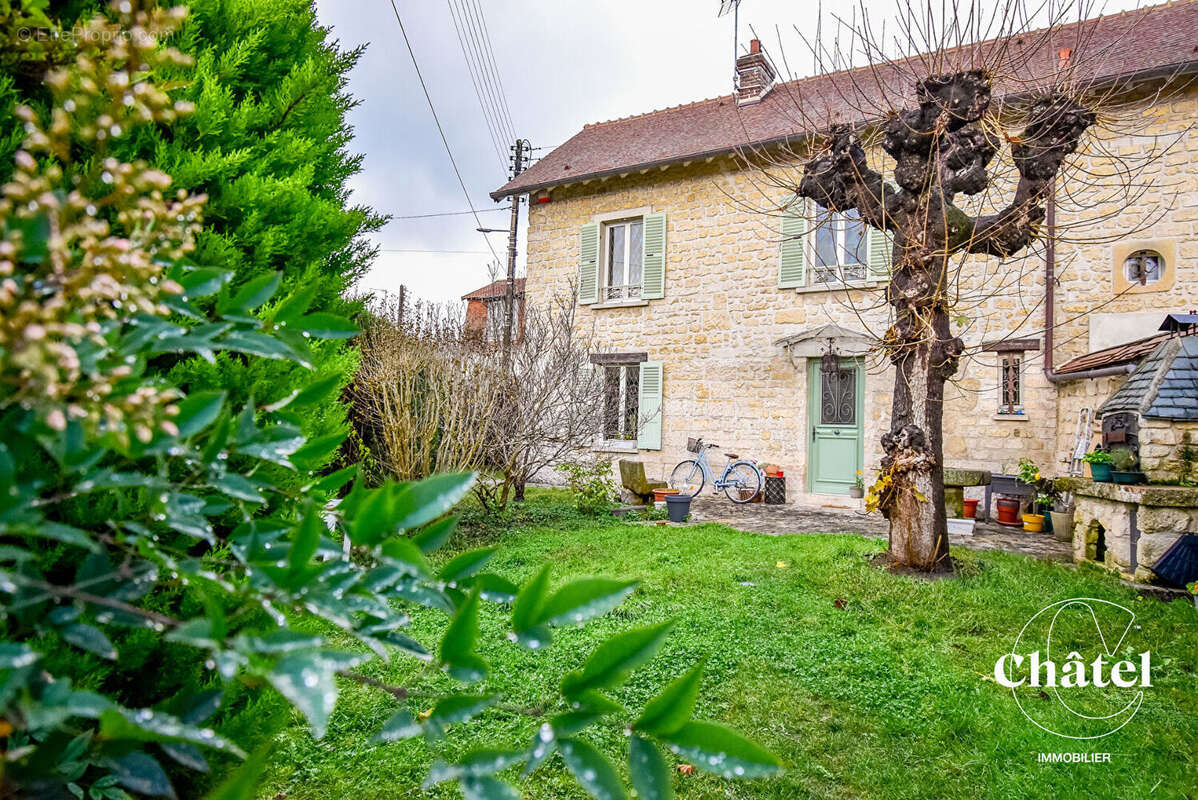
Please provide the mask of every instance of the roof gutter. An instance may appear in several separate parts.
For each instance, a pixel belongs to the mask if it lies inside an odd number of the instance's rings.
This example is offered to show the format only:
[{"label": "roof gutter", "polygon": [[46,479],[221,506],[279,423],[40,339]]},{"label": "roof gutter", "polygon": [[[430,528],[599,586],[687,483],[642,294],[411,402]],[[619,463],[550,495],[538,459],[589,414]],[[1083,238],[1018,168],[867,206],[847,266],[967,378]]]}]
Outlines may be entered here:
[{"label": "roof gutter", "polygon": [[[757,149],[793,143],[796,139],[810,135],[806,132],[796,132],[763,140],[689,154],[580,174],[563,179],[543,181],[528,185],[509,188],[510,184],[490,193],[490,197],[497,202],[511,196],[529,194],[557,187],[681,164],[734,153],[743,149]],[[1116,84],[1122,81],[1131,82],[1178,76],[1198,72],[1198,59],[1118,76],[1097,80],[1088,88],[1098,89]],[[1017,99],[1030,93],[1012,94],[1008,99]],[[868,119],[860,124],[869,124]]]}]

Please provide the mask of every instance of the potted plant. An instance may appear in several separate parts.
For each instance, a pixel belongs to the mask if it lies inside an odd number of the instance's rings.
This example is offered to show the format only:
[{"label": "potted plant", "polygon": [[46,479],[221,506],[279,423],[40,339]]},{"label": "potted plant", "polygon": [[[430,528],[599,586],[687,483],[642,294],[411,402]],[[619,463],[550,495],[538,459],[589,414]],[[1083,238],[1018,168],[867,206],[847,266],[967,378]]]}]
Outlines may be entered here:
[{"label": "potted plant", "polygon": [[1045,518],[1044,514],[1030,513],[1024,513],[1021,517],[1023,524],[1023,529],[1028,532],[1033,532],[1038,533],[1043,531]]},{"label": "potted plant", "polygon": [[856,476],[854,485],[850,488],[849,495],[853,498],[860,498],[864,497],[863,471],[858,469]]},{"label": "potted plant", "polygon": [[1135,484],[1144,482],[1144,473],[1138,471],[1138,458],[1129,448],[1116,448],[1111,451],[1112,463],[1111,475],[1114,482],[1120,484]]},{"label": "potted plant", "polygon": [[1062,506],[1058,511],[1055,507],[1049,514],[1054,538],[1060,541],[1069,541],[1072,539],[1074,518],[1074,509],[1069,506]]},{"label": "potted plant", "polygon": [[1083,461],[1090,465],[1091,477],[1096,482],[1111,482],[1113,457],[1109,452],[1100,448],[1096,449],[1083,455]]}]

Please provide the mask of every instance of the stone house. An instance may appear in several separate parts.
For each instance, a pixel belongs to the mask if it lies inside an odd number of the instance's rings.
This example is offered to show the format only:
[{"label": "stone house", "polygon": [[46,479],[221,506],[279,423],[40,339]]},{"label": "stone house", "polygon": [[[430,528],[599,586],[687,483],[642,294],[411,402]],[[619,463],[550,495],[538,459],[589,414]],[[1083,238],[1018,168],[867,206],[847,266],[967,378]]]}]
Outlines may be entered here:
[{"label": "stone house", "polygon": [[[841,74],[783,82],[756,42],[737,64],[741,79],[738,93],[588,126],[491,196],[529,195],[527,298],[535,306],[575,285],[579,302],[578,326],[594,332],[604,349],[594,360],[607,374],[613,418],[595,449],[641,459],[650,478],[665,478],[685,453],[687,438],[698,436],[746,456],[781,466],[787,479],[788,501],[849,505],[847,496],[860,470],[867,485],[881,460],[880,435],[887,430],[894,375],[872,345],[887,326],[888,242],[857,220],[836,215],[762,214],[762,205],[785,210],[787,198],[768,194],[745,151],[770,152],[802,140],[795,103],[829,105],[829,117],[848,121],[821,92]],[[962,286],[1002,269],[1022,278],[984,301],[983,324],[965,324],[958,332],[971,348],[945,398],[945,461],[954,466],[1011,474],[1022,456],[1036,460],[1046,475],[1067,473],[1085,409],[1083,439],[1096,441],[1100,427],[1093,414],[1152,346],[1127,359],[1089,358],[1155,335],[1166,314],[1198,308],[1198,138],[1184,134],[1197,118],[1198,0],[1191,0],[1100,18],[1085,46],[1123,42],[1102,64],[1126,95],[1161,93],[1149,110],[1149,133],[1181,140],[1145,173],[1152,186],[1091,237],[1059,238],[1013,262],[972,256],[963,263]],[[1059,40],[1035,39],[1025,62],[1048,71],[1072,54],[1068,29]],[[1133,151],[1144,145],[1115,131],[1104,144],[1110,152]],[[830,350],[841,358],[842,371],[820,371],[820,359]],[[1055,211],[1063,229],[1074,212],[1063,203]],[[1084,167],[1102,169],[1101,158],[1090,156]]]}]

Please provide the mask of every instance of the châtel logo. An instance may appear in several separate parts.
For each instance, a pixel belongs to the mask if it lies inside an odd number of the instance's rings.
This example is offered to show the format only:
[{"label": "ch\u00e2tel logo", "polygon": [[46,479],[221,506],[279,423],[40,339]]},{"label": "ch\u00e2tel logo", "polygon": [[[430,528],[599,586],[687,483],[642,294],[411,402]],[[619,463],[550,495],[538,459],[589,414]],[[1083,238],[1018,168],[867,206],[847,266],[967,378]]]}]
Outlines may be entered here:
[{"label": "ch\u00e2tel logo", "polygon": [[1093,598],[1074,598],[1050,604],[1027,621],[1010,650],[995,662],[994,680],[1010,690],[1022,713],[1035,725],[1052,734],[1071,739],[1098,739],[1124,727],[1134,717],[1144,700],[1144,689],[1151,688],[1151,651],[1136,651],[1132,642],[1135,614],[1119,604]]}]

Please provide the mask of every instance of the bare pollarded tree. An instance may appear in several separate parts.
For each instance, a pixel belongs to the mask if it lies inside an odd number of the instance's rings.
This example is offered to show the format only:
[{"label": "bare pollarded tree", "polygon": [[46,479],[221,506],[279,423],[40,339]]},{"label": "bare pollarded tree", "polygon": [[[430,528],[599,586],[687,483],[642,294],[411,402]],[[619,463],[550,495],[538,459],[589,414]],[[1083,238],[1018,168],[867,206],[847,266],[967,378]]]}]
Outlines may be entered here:
[{"label": "bare pollarded tree", "polygon": [[[888,305],[886,330],[875,332],[878,352],[895,367],[890,429],[882,436],[883,468],[874,489],[877,505],[890,522],[890,557],[895,564],[928,571],[949,569],[943,478],[942,430],[945,384],[954,376],[967,349],[961,335],[962,308],[971,307],[975,326],[989,299],[1019,286],[1020,268],[967,269],[969,255],[1009,261],[1046,242],[1046,217],[1057,186],[1076,202],[1071,224],[1091,223],[1127,206],[1145,192],[1144,172],[1169,145],[1149,138],[1130,156],[1109,145],[1115,137],[1133,135],[1138,112],[1176,84],[1167,77],[1153,89],[1121,80],[1122,52],[1136,21],[1066,21],[1066,11],[1049,3],[1032,7],[1018,0],[983,5],[951,2],[905,7],[898,20],[897,48],[866,23],[838,21],[835,36],[807,43],[823,76],[774,89],[791,95],[796,134],[786,145],[744,149],[743,156],[762,178],[764,198],[786,189],[796,206],[858,217],[866,225],[885,232],[893,241],[889,280],[875,306]],[[855,53],[866,64],[847,70],[843,52]],[[1069,12],[1075,20],[1090,17],[1086,7]],[[759,210],[778,214],[776,202]]]}]

